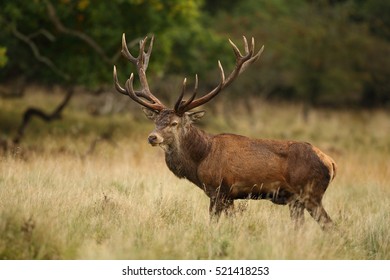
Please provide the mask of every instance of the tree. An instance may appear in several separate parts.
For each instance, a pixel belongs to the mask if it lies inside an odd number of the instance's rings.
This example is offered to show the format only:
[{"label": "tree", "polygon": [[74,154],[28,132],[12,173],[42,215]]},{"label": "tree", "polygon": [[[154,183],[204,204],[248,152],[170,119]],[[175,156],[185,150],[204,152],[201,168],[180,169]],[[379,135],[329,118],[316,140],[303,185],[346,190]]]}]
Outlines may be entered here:
[{"label": "tree", "polygon": [[265,44],[265,51],[260,62],[254,66],[258,70],[248,73],[240,87],[248,89],[241,94],[254,94],[274,98],[298,100],[314,105],[348,106],[382,106],[390,101],[390,84],[388,80],[390,65],[390,44],[386,35],[389,29],[387,10],[390,6],[382,1],[345,0],[341,1],[278,0],[272,1],[260,0],[243,0],[228,14],[223,10],[216,16],[215,25],[218,32],[228,32],[237,36],[241,34],[254,35],[261,43]]},{"label": "tree", "polygon": [[[99,1],[79,0],[75,1],[65,0],[58,1],[40,0],[26,2],[21,0],[1,2],[0,24],[6,28],[0,35],[0,39],[8,49],[9,61],[0,75],[2,81],[19,77],[26,82],[45,83],[49,85],[61,84],[68,88],[63,102],[50,114],[35,108],[27,108],[15,142],[19,142],[25,128],[32,116],[36,116],[48,121],[58,119],[73,93],[73,86],[82,84],[90,89],[97,89],[103,85],[112,84],[112,68],[114,64],[122,64],[121,68],[126,69],[125,60],[120,59],[121,37],[125,31],[131,39],[129,47],[135,47],[139,39],[146,35],[156,34],[158,44],[155,44],[154,57],[150,64],[150,72],[162,77],[167,71],[175,72],[183,68],[191,73],[195,66],[208,67],[209,59],[198,59],[198,55],[191,46],[198,44],[210,46],[218,46],[218,39],[209,40],[210,32],[203,32],[199,18],[202,0],[127,0]],[[122,79],[128,78],[120,73]]]},{"label": "tree", "polygon": [[[117,62],[120,55],[120,39],[123,32],[128,33],[128,37],[136,39],[152,33],[157,35],[158,41],[155,52],[159,54],[152,60],[151,65],[157,72],[161,72],[174,53],[172,49],[176,42],[171,39],[179,40],[177,34],[189,32],[192,36],[186,36],[186,40],[199,40],[202,34],[198,24],[200,1],[164,1],[130,0],[98,1],[94,2],[86,0],[70,1],[65,0],[52,2],[45,0],[31,1],[27,3],[19,0],[2,3],[2,14],[0,18],[1,24],[6,27],[0,36],[1,40],[5,43],[9,51],[10,62],[4,70],[1,78],[6,79],[17,74],[25,75],[30,80],[49,83],[61,83],[68,82],[85,85],[92,87],[97,87],[102,83],[112,83],[112,65]],[[189,49],[184,47],[178,55],[183,57]]]}]

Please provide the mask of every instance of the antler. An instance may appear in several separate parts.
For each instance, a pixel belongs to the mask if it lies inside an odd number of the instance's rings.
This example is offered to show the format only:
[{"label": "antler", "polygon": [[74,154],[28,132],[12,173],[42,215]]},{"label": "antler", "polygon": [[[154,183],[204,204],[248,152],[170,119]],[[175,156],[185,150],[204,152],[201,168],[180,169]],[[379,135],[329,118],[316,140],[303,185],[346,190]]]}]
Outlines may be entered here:
[{"label": "antler", "polygon": [[119,83],[117,75],[116,66],[114,66],[113,73],[115,84],[117,91],[123,94],[128,96],[136,102],[143,106],[155,111],[159,111],[168,108],[160,102],[150,91],[146,76],[146,70],[148,66],[150,56],[152,51],[154,36],[151,38],[148,51],[144,53],[147,37],[140,41],[140,49],[138,57],[132,56],[128,49],[125,37],[125,34],[123,34],[122,39],[122,49],[121,53],[132,63],[136,66],[137,71],[140,81],[142,89],[135,91],[133,87],[134,74],[132,72],[125,84],[125,88],[121,87]]},{"label": "antler", "polygon": [[185,114],[185,112],[202,105],[206,103],[216,96],[223,89],[232,83],[246,68],[257,60],[260,56],[264,49],[264,45],[255,55],[255,44],[254,39],[252,36],[251,45],[249,48],[247,40],[245,36],[243,36],[245,52],[243,56],[237,46],[229,39],[230,44],[232,45],[236,58],[236,64],[234,69],[226,79],[224,71],[220,61],[218,61],[218,64],[220,71],[221,80],[217,87],[208,93],[201,97],[195,100],[195,97],[197,93],[198,83],[198,79],[196,74],[196,80],[194,90],[191,96],[187,101],[183,101],[183,97],[186,89],[186,79],[184,79],[183,84],[182,91],[175,105],[175,112],[179,115]]}]

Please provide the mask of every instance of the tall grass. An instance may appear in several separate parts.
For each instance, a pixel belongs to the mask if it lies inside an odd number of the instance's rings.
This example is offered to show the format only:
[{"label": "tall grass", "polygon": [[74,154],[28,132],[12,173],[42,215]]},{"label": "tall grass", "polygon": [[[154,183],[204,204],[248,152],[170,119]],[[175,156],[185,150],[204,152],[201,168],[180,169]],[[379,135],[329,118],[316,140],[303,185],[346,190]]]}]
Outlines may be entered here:
[{"label": "tall grass", "polygon": [[[94,118],[94,128],[87,128],[89,117],[71,107],[72,117],[67,115],[61,124],[64,130],[55,129],[60,123],[43,126],[37,120],[32,127],[39,127],[41,131],[34,131],[16,152],[2,154],[0,160],[0,259],[390,259],[390,190],[389,186],[390,178],[390,116],[384,112],[339,112],[327,110],[314,110],[306,124],[301,117],[299,106],[262,104],[248,108],[240,105],[233,109],[226,105],[210,114],[204,122],[205,129],[212,132],[229,131],[256,137],[297,139],[311,142],[334,157],[339,167],[337,175],[324,197],[324,205],[336,224],[336,231],[323,233],[307,213],[304,228],[294,231],[287,207],[278,206],[266,201],[236,202],[237,208],[247,208],[232,217],[223,216],[218,224],[209,223],[208,199],[202,191],[187,181],[177,179],[166,167],[162,150],[148,146],[145,140],[152,123],[131,121],[129,115]],[[83,157],[85,151],[98,132],[112,122],[117,129],[114,133],[115,147],[102,141],[93,154]],[[133,131],[125,130],[128,125]]]}]

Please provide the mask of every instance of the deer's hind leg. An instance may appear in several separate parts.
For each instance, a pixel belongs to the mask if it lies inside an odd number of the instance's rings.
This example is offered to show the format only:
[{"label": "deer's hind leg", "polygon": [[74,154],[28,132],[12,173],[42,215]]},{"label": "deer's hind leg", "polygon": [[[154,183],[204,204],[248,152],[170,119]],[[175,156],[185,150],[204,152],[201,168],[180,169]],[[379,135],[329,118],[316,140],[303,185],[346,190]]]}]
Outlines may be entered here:
[{"label": "deer's hind leg", "polygon": [[316,201],[312,199],[308,199],[305,203],[305,207],[309,213],[318,223],[323,230],[328,230],[332,228],[333,226],[333,222],[332,220],[325,210],[321,202]]},{"label": "deer's hind leg", "polygon": [[304,222],[304,213],[305,205],[297,198],[295,198],[288,203],[288,204],[290,212],[290,216],[294,224],[295,229],[298,229],[303,226]]},{"label": "deer's hind leg", "polygon": [[323,230],[327,230],[333,227],[333,222],[332,220],[324,208],[322,204],[322,198],[325,191],[328,185],[314,184],[309,184],[306,189],[306,194],[304,198],[304,206],[305,208],[313,218],[320,226]]}]

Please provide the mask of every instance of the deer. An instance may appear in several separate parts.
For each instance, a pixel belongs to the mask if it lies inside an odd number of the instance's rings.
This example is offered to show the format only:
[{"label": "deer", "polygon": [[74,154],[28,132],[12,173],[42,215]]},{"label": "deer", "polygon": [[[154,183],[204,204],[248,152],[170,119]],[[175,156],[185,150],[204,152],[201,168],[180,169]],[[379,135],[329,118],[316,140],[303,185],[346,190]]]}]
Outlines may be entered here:
[{"label": "deer", "polygon": [[113,71],[114,86],[118,92],[129,97],[141,106],[146,117],[154,122],[155,128],[148,136],[147,140],[151,146],[158,146],[164,151],[166,164],[170,171],[179,178],[185,178],[201,189],[210,198],[209,211],[211,219],[219,220],[222,213],[229,215],[234,209],[234,201],[239,199],[268,200],[277,205],[288,205],[290,214],[294,227],[299,228],[304,224],[304,212],[305,208],[323,230],[333,228],[333,221],[322,206],[322,197],[336,174],[336,163],[332,158],[310,143],[286,140],[254,139],[239,135],[228,133],[212,135],[197,127],[196,123],[206,114],[204,110],[196,111],[192,110],[212,100],[252,64],[257,61],[264,50],[264,45],[256,53],[254,37],[249,44],[244,35],[244,53],[229,39],[235,55],[235,67],[227,77],[219,60],[220,81],[214,89],[197,98],[198,84],[198,77],[196,73],[194,88],[189,98],[185,100],[187,78],[184,79],[179,96],[172,109],[164,105],[150,90],[147,79],[146,72],[153,46],[154,36],[152,36],[146,51],[147,36],[139,42],[139,56],[133,56],[128,49],[124,33],[122,39],[122,55],[135,66],[140,82],[140,89],[136,90],[133,85],[134,76],[132,72],[123,87],[119,83],[115,64]]}]

